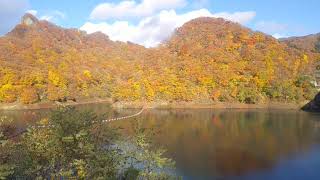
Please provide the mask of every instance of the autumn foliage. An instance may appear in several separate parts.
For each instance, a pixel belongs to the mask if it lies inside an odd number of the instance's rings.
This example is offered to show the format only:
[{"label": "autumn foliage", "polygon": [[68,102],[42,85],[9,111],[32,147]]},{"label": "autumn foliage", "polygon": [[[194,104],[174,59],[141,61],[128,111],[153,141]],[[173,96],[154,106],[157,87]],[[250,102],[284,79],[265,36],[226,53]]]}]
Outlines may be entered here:
[{"label": "autumn foliage", "polygon": [[[308,99],[313,96],[315,89],[311,83],[313,79],[313,73],[320,57],[316,52],[303,50],[291,47],[285,42],[281,42],[270,36],[259,32],[254,32],[238,24],[215,18],[198,18],[187,23],[177,30],[168,40],[158,47],[148,49],[132,43],[113,42],[105,35],[101,33],[88,34],[75,29],[64,29],[45,21],[39,21],[32,17],[34,23],[28,24],[22,23],[5,36],[0,38],[0,102],[11,102],[34,103],[40,101],[63,101],[97,97],[102,98],[108,97],[121,101],[190,101],[200,102],[225,101],[231,102],[254,103],[270,101],[278,101],[293,102]],[[31,17],[27,15],[23,18]]]},{"label": "autumn foliage", "polygon": [[20,97],[20,101],[25,104],[31,104],[37,102],[39,99],[37,92],[37,90],[33,87],[25,87],[21,92]]}]

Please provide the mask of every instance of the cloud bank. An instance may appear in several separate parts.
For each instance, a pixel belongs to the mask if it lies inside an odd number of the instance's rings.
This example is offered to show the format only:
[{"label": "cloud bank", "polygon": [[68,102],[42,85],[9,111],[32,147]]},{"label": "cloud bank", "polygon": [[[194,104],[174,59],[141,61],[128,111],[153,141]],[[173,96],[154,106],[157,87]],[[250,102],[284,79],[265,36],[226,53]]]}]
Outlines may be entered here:
[{"label": "cloud bank", "polygon": [[[128,41],[136,43],[142,45],[146,47],[154,47],[158,45],[169,37],[173,33],[176,28],[181,26],[185,23],[193,19],[200,17],[219,17],[236,22],[241,24],[245,24],[252,20],[255,17],[256,13],[252,11],[244,12],[237,12],[231,13],[227,12],[213,13],[206,9],[201,9],[188,12],[180,14],[177,14],[175,10],[171,9],[172,10],[163,10],[158,13],[154,15],[148,16],[141,18],[137,24],[132,24],[128,21],[123,20],[119,20],[112,23],[104,22],[97,23],[87,22],[83,25],[80,29],[88,32],[89,33],[100,31],[106,34],[113,40],[124,41],[124,42]],[[170,5],[177,6],[178,4],[182,5],[183,1],[175,0],[177,1],[172,0]],[[169,4],[164,3],[167,1],[163,1],[161,6],[158,7],[164,7],[169,6]],[[136,7],[140,6],[148,0],[144,0],[140,5],[136,5]],[[101,19],[107,19],[111,17],[106,17],[100,16]],[[142,16],[151,12],[141,13]],[[92,11],[95,12],[96,8]],[[124,18],[121,15],[120,18]],[[115,18],[116,14],[113,15]]]},{"label": "cloud bank", "polygon": [[187,4],[186,0],[160,0],[162,1],[156,0],[143,0],[139,3],[133,0],[125,0],[127,1],[122,1],[117,4],[113,3],[104,3],[100,4],[94,8],[94,9],[91,13],[90,18],[94,20],[105,20],[114,18],[121,19],[131,17],[144,17],[152,15],[157,12],[162,10],[169,9],[173,9],[185,6]]}]

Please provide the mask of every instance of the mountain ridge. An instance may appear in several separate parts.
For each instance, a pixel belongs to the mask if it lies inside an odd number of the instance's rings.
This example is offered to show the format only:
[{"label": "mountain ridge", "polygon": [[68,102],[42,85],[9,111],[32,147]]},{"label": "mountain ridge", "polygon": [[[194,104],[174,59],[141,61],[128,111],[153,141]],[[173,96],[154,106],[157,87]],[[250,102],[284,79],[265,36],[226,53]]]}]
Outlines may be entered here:
[{"label": "mountain ridge", "polygon": [[155,48],[148,48],[129,42],[125,43],[110,40],[107,35],[100,32],[89,34],[76,29],[65,29],[46,21],[40,21],[30,14],[26,14],[22,19],[21,23],[5,36],[0,38],[0,64],[3,68],[0,72],[0,102],[20,102],[28,104],[43,101],[63,101],[87,98],[111,98],[117,101],[196,101],[203,102],[220,101],[250,103],[256,103],[270,101],[296,101],[310,98],[313,94],[310,82],[318,54],[302,51],[261,32],[256,32],[239,24],[219,18],[202,17],[189,21],[175,31],[171,37],[162,45]]},{"label": "mountain ridge", "polygon": [[288,46],[298,49],[306,51],[313,53],[320,53],[320,33],[315,33],[317,34],[312,34],[304,36],[296,37],[292,37],[284,38],[280,39],[280,41],[285,43],[289,45]]}]

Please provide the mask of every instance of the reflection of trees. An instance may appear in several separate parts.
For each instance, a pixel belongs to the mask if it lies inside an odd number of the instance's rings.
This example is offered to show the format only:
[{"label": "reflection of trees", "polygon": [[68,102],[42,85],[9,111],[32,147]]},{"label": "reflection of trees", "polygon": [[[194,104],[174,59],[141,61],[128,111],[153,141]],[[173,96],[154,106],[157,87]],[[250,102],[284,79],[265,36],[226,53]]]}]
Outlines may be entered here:
[{"label": "reflection of trees", "polygon": [[[253,111],[249,112],[242,110],[219,110],[184,110],[150,110],[145,112],[142,117],[137,118],[130,120],[116,122],[114,125],[122,127],[125,133],[132,133],[132,122],[141,121],[143,126],[154,129],[156,142],[168,149],[168,154],[175,159],[179,168],[183,168],[185,172],[212,172],[212,175],[217,173],[223,175],[234,175],[243,173],[257,169],[271,168],[280,157],[287,157],[301,151],[307,150],[316,139],[320,139],[318,136],[320,128],[319,122],[315,121],[319,116],[293,111]],[[30,122],[47,116],[47,112],[37,113],[26,111],[11,111],[13,112],[0,113],[9,117],[15,121],[15,126],[20,127],[25,126],[25,122]],[[106,117],[115,117],[136,112],[136,110],[120,111],[119,112],[107,111],[108,106],[103,106],[99,105],[95,107],[91,105],[90,108],[99,113],[106,113]],[[88,109],[87,105],[79,108]]]},{"label": "reflection of trees", "polygon": [[[270,168],[281,157],[287,157],[301,151],[307,150],[314,141],[313,121],[308,120],[303,113],[295,112],[274,111],[270,112],[264,111],[255,111],[251,112],[239,111],[240,112],[228,111],[214,112],[207,110],[201,110],[192,112],[184,110],[178,110],[166,114],[158,115],[158,111],[153,111],[146,114],[143,121],[146,127],[158,127],[160,132],[155,137],[160,144],[165,146],[168,150],[170,155],[174,157],[178,166],[183,168],[189,172],[212,172],[213,174],[230,175],[235,175],[258,169]],[[130,123],[125,122],[121,122],[122,126],[126,126],[125,129],[130,130]]]}]

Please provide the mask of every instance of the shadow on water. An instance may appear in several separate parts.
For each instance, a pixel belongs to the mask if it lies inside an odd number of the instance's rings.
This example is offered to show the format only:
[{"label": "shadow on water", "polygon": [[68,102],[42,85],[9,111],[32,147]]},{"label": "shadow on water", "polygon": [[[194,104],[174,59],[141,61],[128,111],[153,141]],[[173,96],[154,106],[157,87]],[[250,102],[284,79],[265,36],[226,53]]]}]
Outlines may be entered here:
[{"label": "shadow on water", "polygon": [[320,93],[318,93],[314,98],[313,100],[312,100],[301,108],[303,110],[307,112],[315,112],[320,113]]},{"label": "shadow on water", "polygon": [[[128,134],[133,133],[133,122],[140,122],[145,128],[153,128],[155,133],[152,137],[156,143],[154,147],[161,146],[167,149],[167,155],[176,161],[177,171],[186,179],[211,179],[215,178],[222,179],[291,179],[293,173],[297,177],[305,175],[310,179],[319,179],[320,173],[317,169],[320,165],[320,115],[300,111],[288,110],[214,110],[205,109],[193,110],[188,109],[170,110],[154,110],[146,110],[140,117],[129,120],[119,121],[112,124],[122,128],[123,133]],[[48,111],[20,111],[18,112],[0,112],[14,119],[22,125],[26,122],[33,122],[38,119],[47,116]],[[111,110],[109,105],[103,105],[99,105],[81,106],[80,109],[90,109],[100,114],[104,113],[106,117],[115,117],[133,113],[137,110],[129,110],[115,111]]]}]

